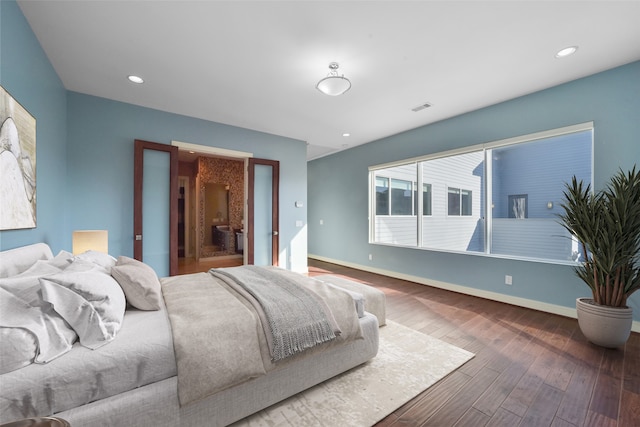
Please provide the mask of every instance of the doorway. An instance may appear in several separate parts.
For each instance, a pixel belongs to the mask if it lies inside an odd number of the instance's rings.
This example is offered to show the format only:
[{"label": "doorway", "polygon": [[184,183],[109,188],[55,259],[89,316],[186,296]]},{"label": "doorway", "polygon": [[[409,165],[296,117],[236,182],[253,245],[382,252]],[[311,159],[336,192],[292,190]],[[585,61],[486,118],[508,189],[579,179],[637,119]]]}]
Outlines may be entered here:
[{"label": "doorway", "polygon": [[210,268],[235,266],[244,264],[244,250],[245,186],[244,159],[222,157],[192,151],[180,150],[178,170],[179,180],[178,217],[178,275],[190,272],[206,271]]},{"label": "doorway", "polygon": [[[173,141],[168,145],[135,139],[134,162],[134,258],[150,265],[160,277],[179,274],[179,255],[192,253],[195,263],[218,261],[215,256],[205,257],[205,233],[210,233],[212,246],[236,252],[230,256],[243,260],[237,264],[278,265],[279,251],[279,162],[274,160],[258,159],[249,153]],[[186,159],[187,154],[195,159],[201,157],[234,161],[242,168],[242,179],[226,176],[220,181],[229,192],[228,196],[221,196],[220,200],[227,200],[228,207],[214,207],[209,210],[216,213],[205,219],[204,206],[205,199],[203,183],[210,181],[209,176],[199,172],[205,168],[194,169],[192,161]],[[181,153],[186,164],[180,171],[183,194],[179,191],[179,157]],[[271,196],[271,203],[260,205],[255,202],[269,192]],[[272,219],[257,226],[253,225],[256,217]],[[261,257],[256,258],[256,251],[268,253],[272,255],[263,261]],[[223,238],[214,236],[215,231],[231,232]],[[265,167],[270,170],[267,175],[257,171]],[[261,242],[270,245],[271,251],[260,246]],[[182,222],[179,217],[179,205],[183,207]],[[183,226],[182,241],[179,236],[179,224]],[[168,224],[164,215],[158,215],[159,212],[168,212]],[[224,254],[218,258],[229,266]],[[212,267],[208,266],[198,271],[205,271]],[[143,242],[143,227],[146,233]],[[178,241],[182,242],[182,253]],[[155,152],[162,158],[158,160]],[[164,218],[161,222],[154,220]],[[225,243],[219,244],[222,238]]]}]

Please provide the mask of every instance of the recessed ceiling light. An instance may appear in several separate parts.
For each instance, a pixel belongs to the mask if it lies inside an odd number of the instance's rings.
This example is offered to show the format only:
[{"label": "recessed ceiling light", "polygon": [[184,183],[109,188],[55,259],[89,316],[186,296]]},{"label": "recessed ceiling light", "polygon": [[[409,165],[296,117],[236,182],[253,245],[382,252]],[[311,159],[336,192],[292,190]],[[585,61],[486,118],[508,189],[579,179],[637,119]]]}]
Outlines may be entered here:
[{"label": "recessed ceiling light", "polygon": [[144,82],[144,81],[141,77],[134,75],[129,75],[128,77],[129,81],[133,82],[134,83],[140,84]]},{"label": "recessed ceiling light", "polygon": [[555,56],[557,58],[563,58],[569,56],[573,54],[577,51],[578,47],[579,46],[571,46],[563,49],[557,52]]},{"label": "recessed ceiling light", "polygon": [[350,133],[343,133],[342,136],[345,137],[349,137],[350,135]]}]

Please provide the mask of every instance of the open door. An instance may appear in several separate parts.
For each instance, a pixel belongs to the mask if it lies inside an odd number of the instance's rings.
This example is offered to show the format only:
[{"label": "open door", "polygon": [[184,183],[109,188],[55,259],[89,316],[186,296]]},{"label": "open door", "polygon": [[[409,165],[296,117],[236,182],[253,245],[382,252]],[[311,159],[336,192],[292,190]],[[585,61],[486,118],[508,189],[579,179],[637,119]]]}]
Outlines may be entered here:
[{"label": "open door", "polygon": [[[134,258],[150,265],[159,276],[176,275],[178,268],[177,257],[178,243],[178,148],[174,146],[141,140],[135,140],[134,157],[134,231],[133,249]],[[168,206],[170,216],[153,214],[159,212],[165,213]]]},{"label": "open door", "polygon": [[[134,258],[151,265],[159,276],[178,274],[178,146],[169,145],[135,139],[134,171]],[[274,160],[248,158],[247,185],[247,208],[245,225],[247,234],[246,261],[249,264],[278,266],[279,258],[279,162]],[[157,214],[166,212],[169,206],[169,217]]]},{"label": "open door", "polygon": [[247,243],[247,263],[258,265],[279,265],[279,181],[279,162],[272,160],[249,158],[248,163]]}]

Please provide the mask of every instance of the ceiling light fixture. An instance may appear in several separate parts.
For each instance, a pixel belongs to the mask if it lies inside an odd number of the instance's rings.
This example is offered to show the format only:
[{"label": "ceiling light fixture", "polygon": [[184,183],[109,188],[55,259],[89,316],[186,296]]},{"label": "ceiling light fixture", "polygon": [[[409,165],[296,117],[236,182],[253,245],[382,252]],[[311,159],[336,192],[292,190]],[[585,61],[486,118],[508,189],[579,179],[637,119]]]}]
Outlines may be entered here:
[{"label": "ceiling light fixture", "polygon": [[579,46],[571,46],[560,50],[555,55],[556,58],[563,58],[569,56],[573,54],[577,51],[578,47]]},{"label": "ceiling light fixture", "polygon": [[128,80],[134,83],[139,84],[143,83],[144,81],[141,77],[134,75],[129,75],[128,78]]},{"label": "ceiling light fixture", "polygon": [[343,94],[351,88],[351,81],[343,76],[345,75],[340,76],[337,71],[340,65],[336,62],[330,62],[329,67],[330,71],[328,75],[317,83],[316,88],[323,93],[330,96],[337,96]]}]

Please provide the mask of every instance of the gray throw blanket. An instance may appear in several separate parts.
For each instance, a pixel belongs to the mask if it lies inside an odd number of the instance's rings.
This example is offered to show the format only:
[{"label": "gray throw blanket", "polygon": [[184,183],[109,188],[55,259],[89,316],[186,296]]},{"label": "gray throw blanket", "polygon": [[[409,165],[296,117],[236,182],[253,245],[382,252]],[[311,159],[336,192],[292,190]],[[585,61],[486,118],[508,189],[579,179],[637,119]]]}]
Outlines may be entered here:
[{"label": "gray throw blanket", "polygon": [[[196,273],[162,278],[161,284],[168,315],[170,320],[176,358],[178,383],[178,396],[181,407],[228,388],[263,375],[288,363],[297,356],[275,362],[271,360],[269,325],[263,310],[256,308],[257,301],[231,278],[223,274]],[[340,289],[306,276],[278,268],[268,267],[269,272],[295,282],[319,297],[325,307],[330,307],[329,322],[335,322],[335,331],[340,331],[339,336],[335,339],[304,351],[313,352],[361,338],[362,332],[352,297]]]},{"label": "gray throw blanket", "polygon": [[227,278],[232,280],[225,280],[231,285],[237,285],[241,288],[240,292],[250,294],[260,306],[255,308],[264,311],[269,329],[268,334],[271,359],[275,362],[301,352],[316,345],[333,340],[340,331],[333,316],[322,299],[309,290],[270,268],[254,266],[245,266],[232,268],[210,269],[211,274],[222,279]]}]

